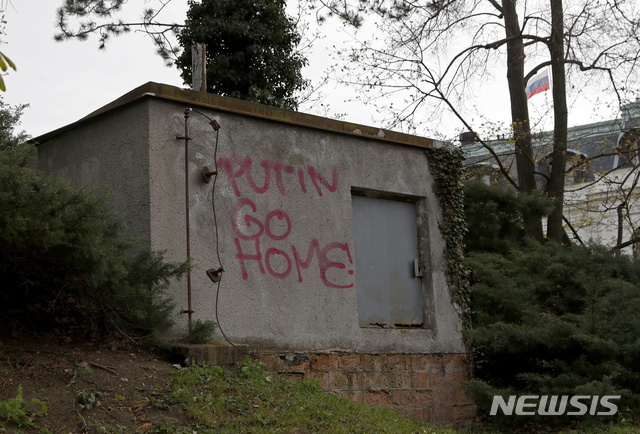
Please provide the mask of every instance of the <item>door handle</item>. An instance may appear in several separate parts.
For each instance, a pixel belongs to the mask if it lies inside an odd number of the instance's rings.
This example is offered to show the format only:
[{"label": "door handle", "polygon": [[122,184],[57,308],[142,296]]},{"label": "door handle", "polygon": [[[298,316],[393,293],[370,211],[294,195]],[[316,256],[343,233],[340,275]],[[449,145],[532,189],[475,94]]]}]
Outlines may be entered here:
[{"label": "door handle", "polygon": [[414,276],[417,277],[422,277],[422,273],[419,266],[419,261],[418,259],[414,259],[413,261],[414,271]]}]

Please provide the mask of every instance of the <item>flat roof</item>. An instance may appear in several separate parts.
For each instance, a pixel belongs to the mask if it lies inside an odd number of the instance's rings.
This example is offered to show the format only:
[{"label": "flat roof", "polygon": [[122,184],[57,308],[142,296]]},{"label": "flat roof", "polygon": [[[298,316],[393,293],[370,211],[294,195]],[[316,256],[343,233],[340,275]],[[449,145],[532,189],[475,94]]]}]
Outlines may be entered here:
[{"label": "flat roof", "polygon": [[299,112],[287,110],[246,101],[188,89],[184,89],[169,85],[152,82],[148,82],[84,117],[77,121],[32,139],[31,142],[44,143],[81,125],[101,115],[136,101],[151,97],[182,103],[188,106],[195,106],[208,108],[290,124],[361,137],[399,144],[424,148],[438,148],[442,146],[442,142],[428,138],[406,134],[358,124],[335,120]]}]

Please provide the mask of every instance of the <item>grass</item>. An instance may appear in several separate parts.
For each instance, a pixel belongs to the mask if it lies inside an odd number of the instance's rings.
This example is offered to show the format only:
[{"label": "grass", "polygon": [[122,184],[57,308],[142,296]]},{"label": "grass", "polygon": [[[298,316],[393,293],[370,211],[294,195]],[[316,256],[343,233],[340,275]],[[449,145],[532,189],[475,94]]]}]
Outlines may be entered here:
[{"label": "grass", "polygon": [[360,433],[403,433],[454,434],[452,430],[436,429],[429,425],[411,420],[390,409],[366,407],[336,396],[326,394],[317,382],[307,380],[292,382],[283,380],[264,370],[262,366],[246,361],[227,374],[220,367],[193,367],[178,371],[171,382],[172,398],[184,405],[185,409],[197,422],[199,433]]},{"label": "grass", "polygon": [[[540,433],[569,434],[636,434],[640,433],[640,428],[636,426],[622,425],[615,426],[609,426],[585,428],[585,427],[574,429],[569,429],[557,431],[558,430],[548,430],[550,431],[538,430],[527,431],[525,432]],[[468,433],[485,434],[512,434],[512,431],[505,431],[489,429],[480,429]]]},{"label": "grass", "polygon": [[[280,433],[303,434],[319,433],[342,434],[406,433],[431,434],[460,434],[455,430],[439,428],[407,418],[388,408],[378,408],[359,405],[348,400],[324,392],[317,381],[288,381],[264,370],[263,365],[252,363],[248,359],[229,371],[213,366],[195,366],[181,369],[174,374],[165,394],[152,398],[155,405],[161,408],[178,405],[192,418],[190,427],[178,426],[177,421],[167,418],[159,420],[143,431],[148,434],[201,434]],[[582,428],[577,430],[555,431],[570,434],[631,434],[640,433],[637,427],[626,425],[617,425],[608,427]],[[505,434],[509,432],[490,429],[477,429],[466,433],[485,434]],[[119,428],[101,425],[100,433],[124,433]],[[543,428],[527,432],[546,432]]]}]

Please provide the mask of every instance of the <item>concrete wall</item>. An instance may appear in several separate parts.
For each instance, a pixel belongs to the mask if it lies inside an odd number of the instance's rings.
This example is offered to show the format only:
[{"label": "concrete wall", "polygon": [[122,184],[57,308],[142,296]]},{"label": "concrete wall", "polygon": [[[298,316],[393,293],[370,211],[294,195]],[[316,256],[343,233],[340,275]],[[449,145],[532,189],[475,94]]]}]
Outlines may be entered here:
[{"label": "concrete wall", "polygon": [[126,236],[150,238],[149,197],[149,128],[147,103],[139,102],[102,116],[89,123],[81,125],[38,146],[37,168],[46,172],[55,177],[65,177],[76,187],[95,187],[114,186],[114,196],[113,203],[114,207],[125,216],[127,224]]},{"label": "concrete wall", "polygon": [[[205,270],[218,267],[218,251],[225,270],[220,288],[217,319],[228,337],[255,350],[308,352],[329,351],[418,354],[429,353],[464,353],[459,319],[452,306],[444,273],[444,242],[439,231],[440,207],[432,189],[426,156],[421,148],[257,118],[194,105],[197,110],[221,123],[217,155],[219,175],[215,186],[203,182],[200,173],[204,165],[213,168],[216,136],[206,117],[192,111],[189,116],[189,166],[192,275],[192,307],[195,319],[215,319],[216,286],[206,277]],[[74,185],[116,185],[114,206],[125,214],[129,227],[127,235],[146,236],[152,248],[167,251],[168,260],[183,261],[186,256],[184,153],[184,141],[176,138],[185,134],[184,110],[189,104],[151,97],[143,97],[71,128],[38,146],[38,167],[53,175],[68,177]],[[424,328],[398,329],[359,328],[357,315],[356,278],[351,191],[393,198],[410,196],[417,202],[420,256],[425,316]],[[187,286],[184,280],[173,284],[170,291],[179,309],[187,309]],[[178,335],[187,329],[187,316],[176,313]],[[217,216],[217,234],[213,214],[212,192]]]},{"label": "concrete wall", "polygon": [[[230,340],[245,345],[271,369],[283,375],[318,379],[329,392],[373,405],[391,406],[417,419],[450,426],[467,426],[474,420],[475,406],[459,388],[468,371],[458,316],[453,308],[445,276],[444,242],[439,229],[441,210],[433,191],[426,155],[421,147],[395,144],[374,138],[302,126],[291,121],[295,114],[285,116],[286,122],[259,118],[262,107],[251,105],[258,116],[233,113],[235,101],[227,101],[227,111],[194,102],[207,93],[184,98],[179,89],[153,85],[165,98],[149,90],[136,96],[134,90],[84,121],[44,136],[38,148],[38,168],[56,176],[68,177],[75,186],[115,185],[114,207],[125,215],[129,236],[145,236],[153,249],[164,250],[169,261],[186,260],[185,157],[185,135],[185,108],[192,107],[201,113],[190,112],[188,122],[189,151],[188,169],[193,318],[218,321]],[[352,193],[383,198],[409,200],[416,204],[424,313],[424,327],[389,329],[359,327],[355,261],[360,253],[354,247]],[[172,283],[169,293],[177,304],[175,336],[185,335],[188,315],[178,313],[188,308],[186,280]],[[219,257],[224,268],[216,317],[216,287],[205,274],[206,269],[220,267]],[[215,183],[206,184],[200,174],[204,165],[213,170],[217,163],[219,174]],[[207,118],[216,119],[221,126],[216,152],[216,135]],[[321,119],[311,121],[341,129],[349,125]]]},{"label": "concrete wall", "polygon": [[[365,352],[428,353],[464,353],[459,330],[459,320],[452,306],[444,274],[444,243],[439,230],[440,208],[432,189],[426,156],[422,149],[277,122],[221,111],[197,108],[221,124],[217,156],[219,174],[214,194],[219,241],[216,236],[212,206],[213,184],[205,184],[199,175],[203,166],[214,167],[215,133],[204,116],[191,112],[189,120],[190,151],[189,158],[191,249],[194,265],[192,281],[194,319],[214,319],[216,288],[204,273],[207,268],[217,268],[216,240],[225,271],[220,288],[218,312],[221,326],[231,340],[247,344],[255,350],[308,351],[331,350]],[[381,192],[383,196],[408,195],[418,198],[421,261],[426,270],[423,285],[426,325],[421,329],[363,329],[358,326],[357,314],[355,257],[351,203],[352,190]],[[185,259],[184,141],[176,140],[176,135],[184,135],[184,105],[151,97],[149,103],[151,246],[156,249],[166,249],[173,260]],[[187,309],[186,284],[182,282],[172,288],[179,308]],[[311,245],[318,247],[306,269],[301,263],[306,259]],[[186,328],[186,318],[180,317],[180,327]],[[246,255],[243,268],[239,255]],[[261,236],[252,238],[260,230]]]}]

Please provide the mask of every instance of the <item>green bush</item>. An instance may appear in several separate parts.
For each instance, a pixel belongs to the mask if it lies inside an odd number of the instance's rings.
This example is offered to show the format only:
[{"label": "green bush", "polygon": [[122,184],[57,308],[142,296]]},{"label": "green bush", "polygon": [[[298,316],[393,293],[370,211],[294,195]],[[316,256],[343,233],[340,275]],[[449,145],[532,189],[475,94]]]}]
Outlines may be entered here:
[{"label": "green bush", "polygon": [[0,401],[0,432],[5,432],[4,427],[7,421],[17,424],[19,428],[25,426],[32,428],[37,428],[37,425],[32,421],[36,416],[39,417],[47,415],[47,406],[45,402],[36,398],[26,401],[23,398],[22,386],[18,385],[18,392],[16,397],[4,401]]},{"label": "green bush", "polygon": [[[640,416],[640,262],[600,246],[562,246],[551,242],[541,245],[522,239],[522,213],[545,214],[549,210],[548,200],[537,197],[526,198],[512,190],[470,181],[465,184],[465,212],[469,230],[465,239],[467,261],[471,269],[471,329],[466,331],[474,362],[474,380],[468,383],[468,388],[483,414],[489,414],[494,395],[502,395],[506,399],[511,395],[621,395],[621,400],[611,401],[619,407],[619,420]],[[558,416],[545,420],[532,416],[527,418],[531,423],[556,424],[572,421]],[[488,420],[508,425],[523,424],[523,417],[494,417]],[[580,416],[580,422],[598,422],[595,418]]]},{"label": "green bush", "polygon": [[476,251],[487,251],[505,254],[511,249],[518,246],[518,242],[523,239],[522,214],[541,216],[549,215],[554,205],[544,196],[519,194],[511,186],[487,185],[479,179],[474,179],[464,182],[465,198],[464,204],[465,218],[468,230],[464,239],[467,252]]},{"label": "green bush", "polygon": [[210,339],[211,339],[218,325],[217,323],[211,320],[202,320],[198,319],[189,323],[188,338],[188,343],[198,344],[202,344],[206,343]]},{"label": "green bush", "polygon": [[544,246],[536,245],[511,250],[507,255],[474,251],[467,258],[472,269],[472,312],[473,330],[468,331],[472,344],[476,380],[472,390],[482,411],[489,412],[492,395],[621,395],[622,399],[615,403],[621,411],[625,409],[635,416],[640,416],[640,263],[628,257],[612,253],[600,246],[583,247],[575,246],[569,247],[550,243]]},{"label": "green bush", "polygon": [[171,279],[178,278],[186,271],[187,264],[173,264],[165,262],[162,252],[154,252],[139,245],[139,241],[122,239],[123,221],[109,207],[111,195],[107,189],[72,188],[64,179],[49,179],[42,173],[28,169],[27,164],[34,151],[33,146],[21,145],[0,152],[0,278],[3,282],[0,297],[0,330],[17,332],[20,328],[34,330],[50,327],[70,329],[82,332],[160,333],[171,326],[172,304],[164,292]]}]

